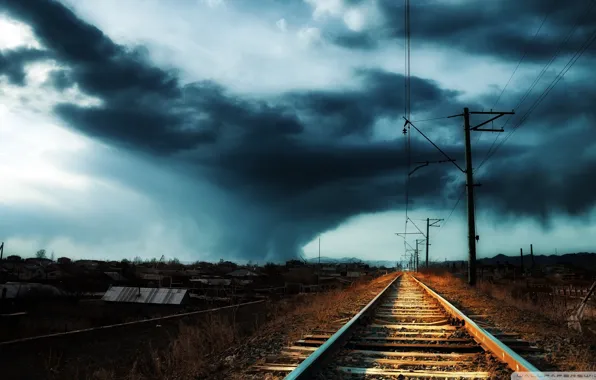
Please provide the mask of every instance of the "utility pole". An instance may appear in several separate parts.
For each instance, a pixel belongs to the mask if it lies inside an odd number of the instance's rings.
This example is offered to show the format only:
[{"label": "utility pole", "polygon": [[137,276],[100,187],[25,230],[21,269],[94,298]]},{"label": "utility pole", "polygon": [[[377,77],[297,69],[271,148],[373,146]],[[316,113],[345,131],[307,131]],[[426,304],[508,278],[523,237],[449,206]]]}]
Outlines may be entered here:
[{"label": "utility pole", "polygon": [[416,271],[419,271],[419,243],[421,243],[425,241],[427,239],[416,239],[415,258],[416,256]]},{"label": "utility pole", "polygon": [[533,271],[534,268],[534,261],[533,250],[533,246],[534,245],[530,244],[530,249],[531,263],[531,267]]},{"label": "utility pole", "polygon": [[427,218],[426,239],[426,254],[425,267],[428,268],[429,264],[429,247],[430,233],[429,228],[432,227],[441,227],[436,224],[437,223],[444,220],[445,219],[433,219]]},{"label": "utility pole", "polygon": [[[476,242],[480,239],[476,233],[475,224],[474,189],[475,186],[481,186],[474,183],[473,174],[471,136],[471,131],[504,132],[504,129],[481,129],[480,127],[489,123],[507,114],[514,114],[514,112],[495,112],[491,111],[471,112],[465,106],[463,114],[451,116],[450,117],[464,116],[465,163],[466,184],[467,200],[468,236],[468,283],[473,287],[476,283]],[[479,124],[473,127],[470,126],[470,114],[474,114],[497,115],[490,119]]]},{"label": "utility pole", "polygon": [[418,251],[419,241],[420,240],[416,239],[416,246],[414,254],[415,254],[415,261],[416,271],[418,271],[418,261],[419,256]]},{"label": "utility pole", "polygon": [[524,272],[524,268],[523,253],[523,248],[520,248],[520,260],[521,270],[522,276]]},{"label": "utility pole", "polygon": [[474,187],[473,177],[471,144],[470,127],[470,117],[469,110],[466,106],[464,109],[464,124],[465,146],[466,181],[467,197],[468,232],[469,263],[468,268],[468,281],[470,285],[475,285],[476,281],[476,247],[475,240],[476,236],[475,227]]}]

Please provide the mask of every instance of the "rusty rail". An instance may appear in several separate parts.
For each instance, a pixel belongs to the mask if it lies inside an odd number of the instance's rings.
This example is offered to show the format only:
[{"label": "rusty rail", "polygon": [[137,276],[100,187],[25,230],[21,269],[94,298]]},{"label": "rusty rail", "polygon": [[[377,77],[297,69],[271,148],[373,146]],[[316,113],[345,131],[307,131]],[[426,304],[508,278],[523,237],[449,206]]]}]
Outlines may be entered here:
[{"label": "rusty rail", "polygon": [[464,327],[484,349],[489,351],[515,371],[522,372],[531,373],[535,379],[543,379],[544,375],[535,367],[518,354],[508,347],[487,331],[479,326],[472,320],[441,296],[413,276],[411,276],[426,292],[434,298],[454,317],[464,321]]},{"label": "rusty rail", "polygon": [[314,375],[335,352],[341,348],[350,339],[353,332],[363,318],[369,315],[374,309],[383,296],[401,275],[399,273],[379,294],[356,315],[334,334],[320,347],[310,355],[299,365],[285,377],[286,380],[307,379],[312,379]]}]

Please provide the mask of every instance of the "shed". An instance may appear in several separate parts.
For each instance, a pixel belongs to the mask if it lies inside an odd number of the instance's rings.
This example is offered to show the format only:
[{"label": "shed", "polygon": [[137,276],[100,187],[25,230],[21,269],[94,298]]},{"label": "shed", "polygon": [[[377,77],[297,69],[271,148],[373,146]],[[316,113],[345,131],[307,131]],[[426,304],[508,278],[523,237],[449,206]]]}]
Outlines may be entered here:
[{"label": "shed", "polygon": [[187,289],[172,288],[154,288],[134,287],[110,286],[102,298],[102,300],[107,302],[130,303],[160,304],[175,305],[180,305],[187,302],[189,298],[188,291]]}]

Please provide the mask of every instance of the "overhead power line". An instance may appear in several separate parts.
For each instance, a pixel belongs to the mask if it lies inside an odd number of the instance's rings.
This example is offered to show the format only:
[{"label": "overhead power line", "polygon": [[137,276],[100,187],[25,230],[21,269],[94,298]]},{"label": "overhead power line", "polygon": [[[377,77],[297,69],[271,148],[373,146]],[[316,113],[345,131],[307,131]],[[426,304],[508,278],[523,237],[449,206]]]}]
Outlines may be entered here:
[{"label": "overhead power line", "polygon": [[411,121],[414,123],[414,122],[417,123],[431,121],[443,119],[446,119],[450,117],[448,116],[445,116],[441,117],[431,118],[427,119]]},{"label": "overhead power line", "polygon": [[[588,37],[560,72],[538,97],[537,99],[520,118],[518,124],[512,128],[510,132],[505,136],[497,146],[499,135],[495,139],[489,148],[485,157],[478,166],[476,170],[479,170],[496,152],[527,119],[535,109],[556,85],[594,41],[596,30],[595,33]],[[590,17],[590,14],[596,5],[596,1],[592,1],[586,10],[576,20],[575,24],[565,38],[559,45],[556,51],[551,58],[545,65],[541,71],[521,98],[515,107],[517,109],[525,101],[552,64],[559,55],[564,46],[571,38],[582,20],[582,19]],[[501,128],[504,128],[512,119],[508,118]]]},{"label": "overhead power line", "polygon": [[582,46],[581,50],[576,53],[568,63],[560,72],[550,85],[541,94],[535,102],[525,114],[521,118],[519,122],[494,150],[490,156],[489,155],[487,159],[495,153],[524,123],[538,106],[548,95],[556,85],[571,68],[576,62],[596,39],[596,30]]},{"label": "overhead power line", "polygon": [[519,60],[516,66],[508,80],[506,84],[501,91],[495,102],[491,108],[494,108],[498,103],[500,99],[510,83],[515,74],[516,73],[527,54],[530,46],[536,39],[540,31],[544,25],[547,19],[552,12],[552,8],[550,12],[546,14],[539,27],[536,31],[532,39],[526,45],[523,54]]},{"label": "overhead power line", "polygon": [[444,222],[440,228],[441,228],[437,233],[437,235],[441,232],[444,227],[446,226],[450,219],[460,202],[465,192],[465,188],[463,188],[460,192],[460,193],[454,205],[451,210]]}]

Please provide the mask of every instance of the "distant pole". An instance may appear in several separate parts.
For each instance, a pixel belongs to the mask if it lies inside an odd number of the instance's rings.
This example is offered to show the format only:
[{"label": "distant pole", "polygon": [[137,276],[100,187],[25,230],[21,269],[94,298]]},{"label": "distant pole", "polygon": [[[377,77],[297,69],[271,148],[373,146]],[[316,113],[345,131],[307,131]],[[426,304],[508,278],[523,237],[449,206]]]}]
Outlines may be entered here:
[{"label": "distant pole", "polygon": [[420,240],[416,239],[416,243],[415,256],[415,266],[416,266],[415,270],[418,271],[418,256],[419,258],[418,251],[419,241]]},{"label": "distant pole", "polygon": [[440,227],[440,226],[436,224],[438,223],[444,220],[445,219],[435,219],[427,218],[426,239],[426,256],[425,265],[427,269],[429,265],[429,248],[430,242],[429,244],[430,238],[430,227]]},{"label": "distant pole", "polygon": [[425,267],[428,268],[429,264],[429,244],[430,236],[429,232],[430,222],[430,218],[427,218],[426,238],[426,242],[425,263]]},{"label": "distant pole", "polygon": [[523,248],[520,248],[520,255],[521,271],[521,272],[523,276],[524,269],[523,252]]},{"label": "distant pole", "polygon": [[321,262],[321,239],[319,234],[318,241],[318,264],[317,283],[317,292],[319,291],[320,283]]},{"label": "distant pole", "polygon": [[0,245],[0,262],[2,262],[3,258],[3,253],[4,243],[3,241]]},{"label": "distant pole", "polygon": [[531,266],[533,270],[534,267],[534,261],[533,250],[533,246],[534,245],[530,244],[530,250],[531,262]]}]

